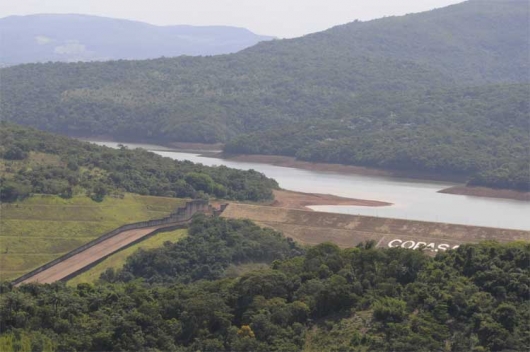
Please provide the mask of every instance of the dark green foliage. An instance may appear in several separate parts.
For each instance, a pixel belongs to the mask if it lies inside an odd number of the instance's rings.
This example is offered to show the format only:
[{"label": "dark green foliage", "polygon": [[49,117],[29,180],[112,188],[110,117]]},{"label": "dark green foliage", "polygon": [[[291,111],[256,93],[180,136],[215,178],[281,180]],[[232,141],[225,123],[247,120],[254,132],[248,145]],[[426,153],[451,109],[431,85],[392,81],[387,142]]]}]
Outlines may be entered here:
[{"label": "dark green foliage", "polygon": [[434,173],[440,175],[459,175],[468,179],[470,185],[477,185],[530,191],[530,141],[528,137],[528,122],[530,118],[529,85],[504,85],[476,88],[439,90],[418,94],[405,93],[392,96],[381,94],[360,95],[355,110],[358,116],[328,121],[308,121],[265,131],[240,136],[226,145],[224,150],[230,153],[265,154],[277,154],[295,156],[299,159],[318,162],[339,163],[391,169],[401,171]]},{"label": "dark green foliage", "polygon": [[405,170],[471,176],[474,184],[521,189],[528,189],[528,181],[519,165],[528,165],[528,95],[529,9],[524,0],[492,1],[475,0],[423,13],[364,22],[358,21],[296,39],[265,42],[235,54],[212,57],[185,57],[140,61],[30,64],[3,69],[1,90],[3,119],[71,135],[108,135],[129,140],[216,142],[230,142],[226,151],[251,153],[292,155],[304,160],[347,163]]},{"label": "dark green foliage", "polygon": [[108,281],[122,280],[126,281],[135,277],[141,277],[150,283],[170,282],[187,283],[202,279],[211,280],[221,278],[226,268],[231,264],[237,265],[251,262],[264,263],[270,263],[276,259],[283,259],[302,254],[302,250],[290,239],[285,239],[281,234],[270,229],[262,229],[247,220],[226,220],[222,218],[208,219],[204,217],[196,217],[189,228],[187,237],[173,244],[169,244],[158,249],[146,251],[141,250],[129,257],[122,271],[113,278],[114,274],[106,273],[105,278],[110,277],[114,279]]},{"label": "dark green foliage", "polygon": [[273,198],[272,189],[278,187],[276,182],[253,170],[243,171],[222,167],[209,167],[185,161],[175,161],[140,149],[130,150],[124,148],[116,150],[87,143],[11,124],[2,123],[0,133],[0,150],[20,150],[24,153],[39,152],[59,156],[64,165],[45,164],[21,169],[10,180],[2,179],[1,190],[2,201],[11,201],[22,198],[29,193],[57,194],[66,197],[72,197],[73,187],[80,186],[87,190],[87,194],[96,201],[101,201],[108,193],[118,190],[147,195],[178,197],[194,197],[208,195],[231,199],[256,201]]},{"label": "dark green foliage", "polygon": [[27,158],[28,154],[26,151],[22,150],[19,146],[15,145],[11,145],[3,154],[3,158],[7,160],[22,160],[26,158]]},{"label": "dark green foliage", "polygon": [[33,187],[22,181],[16,181],[10,180],[0,179],[0,200],[3,202],[13,202],[17,200],[21,200],[29,196]]},{"label": "dark green foliage", "polygon": [[[138,351],[156,350],[169,351],[301,351],[307,336],[317,328],[325,333],[340,329],[342,321],[362,316],[355,331],[344,341],[331,339],[328,351],[526,351],[530,347],[529,322],[530,247],[528,243],[501,244],[490,242],[464,246],[429,258],[421,252],[398,248],[376,249],[370,244],[342,250],[332,244],[321,244],[310,249],[304,256],[290,257],[300,250],[271,230],[262,230],[246,221],[201,218],[194,220],[189,240],[180,247],[175,245],[134,255],[124,271],[131,279],[144,278],[126,283],[118,282],[114,272],[104,273],[108,280],[115,283],[80,284],[74,289],[61,284],[45,285],[29,284],[15,289],[4,283],[0,287],[0,343],[11,336],[31,336],[31,343],[55,342],[52,350],[108,351],[113,350]],[[216,273],[203,269],[208,261],[240,263],[252,261],[272,261],[274,250],[278,254],[270,269],[248,272],[235,279],[221,278],[223,264]],[[139,268],[143,263],[153,276]],[[218,246],[220,255],[214,253],[214,246]],[[207,241],[214,242],[209,249]]]}]

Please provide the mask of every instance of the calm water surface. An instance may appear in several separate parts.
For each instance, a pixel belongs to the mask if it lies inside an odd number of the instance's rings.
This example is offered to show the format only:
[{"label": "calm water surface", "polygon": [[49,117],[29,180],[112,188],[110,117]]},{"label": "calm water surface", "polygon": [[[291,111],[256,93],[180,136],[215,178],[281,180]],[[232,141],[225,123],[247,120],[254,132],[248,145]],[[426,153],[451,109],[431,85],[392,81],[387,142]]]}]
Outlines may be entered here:
[{"label": "calm water surface", "polygon": [[[311,206],[313,210],[341,213],[450,223],[516,229],[530,230],[530,202],[489,198],[483,198],[437,193],[437,191],[455,185],[454,183],[414,180],[399,178],[368,176],[345,174],[289,168],[260,163],[240,162],[199,156],[201,154],[177,152],[163,147],[151,145],[122,143],[130,148],[144,148],[163,156],[178,160],[187,160],[210,166],[223,165],[239,169],[253,169],[277,180],[281,188],[295,191],[330,194],[346,197],[386,201],[394,204],[386,207],[336,206]],[[115,148],[119,144],[112,142],[93,142]]]}]

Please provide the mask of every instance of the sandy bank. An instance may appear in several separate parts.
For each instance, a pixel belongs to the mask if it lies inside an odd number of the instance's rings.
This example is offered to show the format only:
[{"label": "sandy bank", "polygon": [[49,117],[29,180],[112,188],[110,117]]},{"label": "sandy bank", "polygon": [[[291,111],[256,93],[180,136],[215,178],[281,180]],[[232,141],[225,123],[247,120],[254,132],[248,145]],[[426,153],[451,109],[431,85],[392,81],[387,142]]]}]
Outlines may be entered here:
[{"label": "sandy bank", "polygon": [[180,151],[214,151],[218,152],[222,150],[225,145],[221,143],[209,144],[202,143],[180,142],[170,142],[172,143],[167,143],[167,147],[174,148]]},{"label": "sandy bank", "polygon": [[388,206],[393,203],[390,203],[372,200],[355,199],[336,196],[328,194],[322,194],[306,193],[283,190],[275,190],[274,193],[275,199],[269,206],[278,207],[296,209],[311,210],[306,206],[319,205],[342,205],[365,206],[373,207]]},{"label": "sandy bank", "polygon": [[269,164],[277,166],[288,167],[316,171],[347,173],[376,176],[390,176],[393,174],[389,171],[369,168],[349,165],[337,164],[321,163],[302,161],[298,160],[294,157],[274,155],[232,155],[220,153],[213,155],[204,155],[206,156],[219,158],[229,160],[244,162],[260,163]]},{"label": "sandy bank", "polygon": [[518,200],[525,201],[530,201],[530,192],[522,192],[513,190],[495,189],[483,187],[454,186],[456,187],[452,187],[438,191],[440,193],[472,196],[481,197],[498,198]]}]

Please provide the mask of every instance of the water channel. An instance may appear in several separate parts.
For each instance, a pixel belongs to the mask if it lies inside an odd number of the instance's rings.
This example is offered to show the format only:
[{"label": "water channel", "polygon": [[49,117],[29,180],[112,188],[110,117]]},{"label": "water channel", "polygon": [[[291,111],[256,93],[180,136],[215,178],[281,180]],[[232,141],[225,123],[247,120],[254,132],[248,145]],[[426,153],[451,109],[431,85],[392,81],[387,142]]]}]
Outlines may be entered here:
[{"label": "water channel", "polygon": [[[378,200],[392,203],[394,205],[383,207],[341,206],[311,206],[312,210],[340,213],[449,223],[526,230],[530,230],[530,202],[491,198],[485,198],[437,193],[437,191],[456,185],[453,183],[407,179],[401,178],[347,174],[332,172],[314,171],[276,166],[262,163],[241,162],[201,156],[199,153],[185,153],[158,146],[142,144],[120,143],[130,148],[144,148],[163,156],[178,160],[186,160],[210,166],[219,165],[240,169],[253,169],[277,180],[281,188],[294,191],[329,194],[345,197],[363,199]],[[92,142],[101,145],[116,148],[119,143],[111,142]]]}]

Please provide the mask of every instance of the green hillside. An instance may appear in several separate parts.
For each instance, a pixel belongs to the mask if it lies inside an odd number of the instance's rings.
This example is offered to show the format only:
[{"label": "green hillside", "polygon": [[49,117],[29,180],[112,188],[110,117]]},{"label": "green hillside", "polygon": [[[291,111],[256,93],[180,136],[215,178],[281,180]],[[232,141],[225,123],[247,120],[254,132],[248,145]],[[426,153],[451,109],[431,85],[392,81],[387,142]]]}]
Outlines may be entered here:
[{"label": "green hillside", "polygon": [[184,205],[184,199],[143,196],[124,194],[122,198],[107,197],[101,202],[95,202],[82,195],[66,199],[57,196],[47,195],[36,195],[25,200],[14,203],[5,203],[1,205],[0,230],[0,280],[10,280],[20,276],[122,225],[146,220],[163,218],[167,216],[178,207]]},{"label": "green hillside", "polygon": [[358,165],[404,171],[445,175],[459,175],[468,180],[469,184],[530,191],[530,180],[528,170],[530,163],[530,141],[528,134],[530,84],[506,84],[468,88],[458,88],[431,90],[420,93],[384,94],[366,94],[358,96],[360,115],[338,120],[325,120],[313,119],[263,131],[240,135],[225,145],[225,151],[234,154],[265,154],[295,156],[301,160]]},{"label": "green hillside", "polygon": [[[306,130],[317,120],[326,134],[329,129],[344,129],[344,121],[364,121],[371,137],[390,141],[402,139],[402,128],[387,128],[389,117],[396,118],[396,124],[415,125],[410,130],[426,141],[420,144],[438,152],[428,152],[424,159],[437,158],[435,167],[412,156],[383,158],[379,149],[370,158],[330,153],[320,156],[301,144],[281,153],[305,159],[393,167],[464,174],[475,178],[479,183],[501,187],[520,188],[515,181],[498,181],[495,175],[508,173],[512,179],[519,169],[515,158],[492,160],[493,169],[472,165],[475,159],[489,159],[500,144],[511,151],[528,146],[520,143],[522,125],[511,122],[528,116],[528,105],[520,101],[520,95],[528,93],[529,67],[529,7],[525,1],[493,1],[475,0],[427,12],[364,22],[358,21],[296,39],[265,42],[235,54],[210,57],[185,57],[138,61],[30,64],[2,69],[1,103],[4,119],[66,134],[90,136],[107,135],[128,141],[149,140],[160,143],[172,141],[208,142],[229,142],[244,134],[288,128],[293,125]],[[339,136],[339,144],[351,149],[367,148],[361,139],[346,133]],[[460,132],[475,128],[488,145],[476,151],[477,138]],[[406,154],[415,154],[407,143],[389,144],[388,149]],[[241,150],[252,149],[257,153],[270,153],[266,148],[260,148],[259,136],[255,147],[252,142],[241,146]],[[494,117],[482,113],[489,110],[491,95],[500,105]],[[448,92],[455,90],[464,94],[452,98]],[[513,106],[503,102],[505,98],[518,104]],[[490,138],[503,140],[489,143]]]},{"label": "green hillside", "polygon": [[[49,285],[31,284],[14,287],[4,284],[0,285],[0,350],[8,352],[21,351],[170,351],[174,352],[223,351],[289,352],[304,351],[404,351],[408,352],[445,351],[527,351],[530,346],[528,330],[529,310],[529,272],[530,244],[520,242],[501,244],[490,242],[464,246],[430,257],[419,251],[400,248],[376,249],[374,243],[363,243],[355,248],[341,249],[327,242],[304,250],[271,229],[262,229],[249,221],[199,217],[192,222],[188,236],[177,242],[155,249],[139,251],[128,258],[123,270],[105,272],[97,284],[81,283],[74,287],[59,283]],[[268,263],[267,267],[232,277],[225,272],[230,264]]]},{"label": "green hillside", "polygon": [[0,200],[10,202],[24,198],[34,193],[58,195],[66,199],[78,194],[85,194],[95,201],[100,201],[107,195],[120,196],[124,191],[144,195],[186,198],[209,197],[256,201],[273,199],[272,189],[279,187],[276,182],[253,170],[244,171],[222,167],[209,167],[185,161],[178,161],[163,157],[142,149],[129,150],[124,147],[117,150],[12,124],[0,123]]}]

